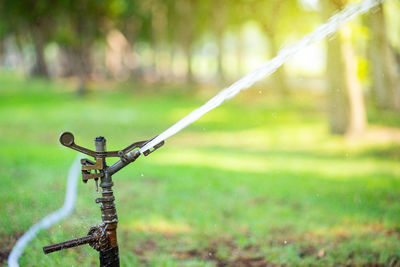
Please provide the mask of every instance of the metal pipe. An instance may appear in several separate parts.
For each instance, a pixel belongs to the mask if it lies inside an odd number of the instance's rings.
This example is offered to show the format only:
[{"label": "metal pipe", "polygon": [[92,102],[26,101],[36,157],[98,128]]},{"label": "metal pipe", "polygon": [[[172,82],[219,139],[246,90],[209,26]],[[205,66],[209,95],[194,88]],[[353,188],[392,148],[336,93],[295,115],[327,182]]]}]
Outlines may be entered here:
[{"label": "metal pipe", "polygon": [[[96,203],[100,204],[102,224],[91,228],[87,236],[42,247],[45,254],[64,249],[82,245],[87,243],[96,250],[100,252],[100,267],[119,267],[119,258],[117,238],[117,232],[118,218],[116,208],[114,202],[112,175],[134,161],[140,156],[141,152],[133,149],[142,147],[147,141],[136,142],[119,151],[106,151],[106,140],[103,136],[96,137],[94,141],[95,151],[78,146],[74,142],[74,137],[70,132],[65,132],[60,136],[60,141],[63,145],[94,157],[96,162],[85,159],[81,160],[82,170],[82,178],[85,183],[90,179],[94,179],[97,191],[98,185],[98,180],[101,180],[100,186],[102,189],[102,196],[96,199]],[[121,157],[118,161],[111,166],[106,165],[106,157]],[[150,149],[142,153],[146,156],[157,149],[164,144],[164,140]]]},{"label": "metal pipe", "polygon": [[103,136],[99,136],[95,138],[95,152],[105,152],[106,150],[106,140]]},{"label": "metal pipe", "polygon": [[[104,163],[103,165],[106,169],[100,170],[105,173],[101,180],[100,185],[102,189],[102,197],[96,199],[96,203],[101,203],[100,207],[101,211],[103,225],[105,225],[105,230],[107,234],[108,244],[107,249],[100,249],[100,253],[99,258],[101,267],[119,267],[119,259],[117,237],[117,229],[118,219],[116,210],[114,202],[115,198],[114,199],[112,187],[113,185],[112,178],[112,174],[107,171],[105,162],[105,158],[103,156]],[[106,154],[106,139],[100,136],[95,139],[95,150],[100,156],[102,153]]]},{"label": "metal pipe", "polygon": [[45,254],[51,253],[57,251],[64,249],[78,246],[90,243],[95,241],[95,239],[93,236],[89,235],[84,237],[74,239],[67,241],[62,242],[53,244],[46,246],[43,247],[43,250]]},{"label": "metal pipe", "polygon": [[135,150],[125,155],[124,160],[121,159],[112,165],[113,166],[108,167],[107,172],[110,175],[112,175],[120,170],[129,164],[133,162],[139,157],[141,153],[137,150]]}]

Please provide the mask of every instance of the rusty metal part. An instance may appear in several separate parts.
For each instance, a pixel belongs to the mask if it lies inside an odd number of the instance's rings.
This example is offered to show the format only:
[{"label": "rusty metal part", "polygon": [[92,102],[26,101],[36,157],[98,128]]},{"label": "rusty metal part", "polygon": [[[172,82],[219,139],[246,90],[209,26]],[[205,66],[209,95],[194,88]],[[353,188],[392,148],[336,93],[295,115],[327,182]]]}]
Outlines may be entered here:
[{"label": "rusty metal part", "polygon": [[103,174],[101,173],[91,173],[87,171],[82,171],[82,180],[85,184],[90,179],[98,179],[98,178],[103,176]]},{"label": "rusty metal part", "polygon": [[117,246],[105,251],[100,251],[100,266],[105,267],[119,267],[119,257],[118,246]]},{"label": "rusty metal part", "polygon": [[95,238],[93,236],[89,235],[84,237],[74,239],[67,241],[62,242],[53,244],[46,246],[43,247],[43,250],[45,254],[51,253],[57,251],[68,248],[70,248],[86,244],[93,242],[95,242]]},{"label": "rusty metal part", "polygon": [[[60,136],[59,140],[61,144],[65,146],[85,154],[96,158],[99,157],[120,157],[120,152],[123,152],[125,154],[129,153],[131,151],[136,148],[140,148],[141,147],[150,141],[155,138],[155,137],[149,140],[141,141],[133,143],[121,150],[117,151],[106,151],[106,147],[104,145],[104,149],[100,150],[97,149],[94,151],[78,145],[74,142],[74,135],[70,132],[63,132]],[[97,137],[100,141],[101,139],[102,138],[106,138],[99,136],[101,137]],[[95,148],[96,146],[96,139],[95,141]]]},{"label": "rusty metal part", "polygon": [[[122,151],[119,152],[120,160],[115,163],[107,169],[107,172],[111,175],[112,175],[120,170],[129,164],[133,162],[139,157],[141,153],[137,150],[135,150],[128,153],[127,154]],[[165,144],[164,140],[158,144],[154,146],[150,151],[150,149],[143,152],[144,155],[147,156]],[[142,146],[151,141],[153,139],[151,139],[147,141],[142,143]]]},{"label": "rusty metal part", "polygon": [[113,151],[105,152],[105,148],[103,152],[94,151],[78,145],[74,143],[74,135],[70,132],[62,132],[60,136],[59,140],[61,144],[65,146],[85,154],[96,158],[97,157],[118,157],[118,151]]},{"label": "rusty metal part", "polygon": [[133,143],[125,148],[119,151],[119,152],[123,152],[125,154],[129,153],[131,151],[136,148],[140,148],[141,147],[150,141],[151,140],[147,140],[145,141],[141,141]]},{"label": "rusty metal part", "polygon": [[102,220],[104,224],[108,224],[117,223],[118,219],[115,207],[114,200],[114,196],[104,196],[104,193],[102,198],[97,198],[96,201],[97,203],[101,203],[100,207],[102,215]]},{"label": "rusty metal part", "polygon": [[61,144],[75,150],[88,155],[95,157],[96,155],[97,154],[93,151],[75,144],[73,134],[70,132],[63,132],[60,136],[59,140]]},{"label": "rusty metal part", "polygon": [[[94,179],[96,183],[96,191],[98,187],[98,181],[100,178],[100,186],[102,189],[102,196],[96,199],[96,203],[100,203],[100,207],[102,220],[102,224],[90,228],[87,236],[43,247],[43,250],[45,254],[67,248],[88,244],[96,250],[100,252],[100,262],[101,266],[119,266],[117,234],[118,217],[114,202],[115,198],[113,194],[112,185],[113,187],[112,175],[124,167],[136,160],[141,154],[137,148],[141,148],[153,139],[133,143],[121,150],[117,151],[106,151],[106,139],[100,136],[95,138],[95,151],[80,146],[75,144],[73,134],[69,132],[63,132],[60,136],[60,143],[63,145],[93,157],[95,161],[84,159],[81,160],[82,179],[85,184],[90,179]],[[153,152],[164,144],[164,140],[158,144],[142,153],[146,156]],[[120,159],[111,166],[107,166],[106,161],[106,157],[119,157]]]},{"label": "rusty metal part", "polygon": [[[143,152],[144,155],[147,156],[151,153],[153,152],[159,148],[164,145],[165,141],[161,141],[161,142],[154,146],[151,150],[149,149]],[[149,143],[152,139],[148,141]]]},{"label": "rusty metal part", "polygon": [[110,248],[111,247],[117,246],[117,235],[116,231],[118,222],[118,218],[114,202],[115,198],[113,195],[113,191],[112,191],[111,187],[103,187],[102,190],[102,197],[100,197],[96,199],[96,203],[101,203],[100,207],[101,211],[102,221],[104,225],[107,225],[106,230],[110,244]]},{"label": "rusty metal part", "polygon": [[[121,153],[126,154],[133,150],[133,149],[142,147],[155,138],[156,136],[148,140],[136,142],[131,144],[123,149],[118,151],[106,151],[105,146],[103,151],[98,150],[94,151],[75,144],[73,134],[70,132],[63,132],[60,136],[59,140],[61,144],[70,148],[76,150],[80,152],[96,158],[99,157],[121,157]],[[153,147],[153,149],[146,150],[143,154],[146,156],[153,152],[164,144],[164,141],[163,141]],[[98,138],[104,138],[103,136]]]},{"label": "rusty metal part", "polygon": [[94,241],[89,242],[89,245],[93,248],[98,251],[102,251],[107,250],[110,248],[109,236],[106,230],[107,226],[105,225],[98,225],[90,228],[88,235],[90,235],[94,237]]},{"label": "rusty metal part", "polygon": [[[106,226],[105,230],[107,234],[107,238],[109,247],[106,249],[112,248],[117,246],[117,234],[116,232],[118,220],[117,213],[114,203],[115,199],[113,195],[112,184],[113,186],[111,175],[107,174],[106,165],[104,162],[103,167],[104,167],[102,171],[106,174],[102,177],[100,185],[102,188],[102,197],[96,198],[96,203],[101,203],[100,207],[103,225],[107,225]],[[106,144],[106,139],[103,137],[97,137],[95,140],[95,144],[96,152],[105,152]]]},{"label": "rusty metal part", "polygon": [[[96,162],[94,162],[88,159],[81,159],[82,171],[82,179],[85,184],[89,179],[94,179],[102,177],[105,174],[102,172],[104,169],[104,159],[102,158],[96,158]],[[93,172],[90,171],[95,171]]]},{"label": "rusty metal part", "polygon": [[58,243],[53,244],[43,247],[43,250],[45,254],[51,253],[57,251],[64,249],[70,248],[86,244],[88,244],[92,247],[98,251],[102,250],[106,250],[110,248],[110,244],[107,231],[107,225],[98,225],[90,228],[87,236],[74,239]]},{"label": "rusty metal part", "polygon": [[[142,147],[155,138],[156,136],[148,140],[136,142],[119,151],[109,151],[107,152],[107,156],[109,157],[108,155],[111,154],[115,157],[120,157],[122,161],[123,160],[126,159],[126,155],[130,152],[136,148],[140,148]],[[146,150],[143,154],[146,156],[151,153],[155,150],[162,146],[164,143],[164,141],[160,142],[160,143],[153,147],[154,148],[152,151],[148,150]]]},{"label": "rusty metal part", "polygon": [[106,171],[109,175],[112,175],[120,170],[129,164],[133,162],[139,157],[141,153],[137,150],[134,150],[125,155],[118,161],[108,168]]},{"label": "rusty metal part", "polygon": [[82,159],[81,162],[82,166],[82,170],[102,170],[104,168],[103,159],[101,158],[96,158],[96,162],[91,161],[87,159]]},{"label": "rusty metal part", "polygon": [[[156,136],[150,139],[149,140],[136,142],[119,151],[118,152],[118,156],[122,159],[124,155],[125,155],[132,151],[133,149],[142,147],[158,136]],[[154,146],[152,150],[147,150],[143,153],[146,157],[148,155],[160,147],[164,144],[164,141],[163,141],[158,144]]]}]

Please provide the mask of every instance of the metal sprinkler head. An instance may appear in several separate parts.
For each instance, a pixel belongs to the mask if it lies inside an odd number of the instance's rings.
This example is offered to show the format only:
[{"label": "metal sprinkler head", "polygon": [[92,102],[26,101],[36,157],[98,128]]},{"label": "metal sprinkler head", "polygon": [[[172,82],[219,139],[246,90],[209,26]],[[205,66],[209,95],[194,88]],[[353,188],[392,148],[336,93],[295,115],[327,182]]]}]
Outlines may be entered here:
[{"label": "metal sprinkler head", "polygon": [[[155,138],[144,141],[136,142],[118,151],[106,151],[106,139],[100,135],[94,139],[95,151],[89,149],[75,144],[75,139],[73,134],[69,132],[63,132],[60,136],[59,140],[61,144],[65,146],[85,154],[94,158],[94,161],[85,158],[81,160],[82,182],[87,183],[91,178],[95,181],[97,193],[98,191],[98,181],[100,178],[100,186],[102,189],[102,196],[95,200],[96,203],[100,203],[100,207],[102,216],[102,222],[100,225],[92,226],[86,236],[58,243],[53,244],[43,247],[44,254],[46,254],[68,248],[79,246],[84,244],[88,244],[96,250],[100,252],[100,266],[119,266],[119,258],[116,228],[117,230],[118,218],[114,202],[115,198],[113,194],[112,185],[113,187],[112,175],[137,159],[140,155],[139,149]],[[153,152],[164,144],[164,140],[143,153],[146,156]],[[106,157],[119,157],[120,159],[111,166],[107,166],[106,161]]]}]

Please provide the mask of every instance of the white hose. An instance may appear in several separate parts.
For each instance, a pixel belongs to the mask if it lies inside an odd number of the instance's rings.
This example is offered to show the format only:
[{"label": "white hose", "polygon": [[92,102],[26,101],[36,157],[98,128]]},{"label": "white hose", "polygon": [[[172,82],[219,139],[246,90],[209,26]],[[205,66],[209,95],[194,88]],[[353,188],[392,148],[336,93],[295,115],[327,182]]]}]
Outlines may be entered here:
[{"label": "white hose", "polygon": [[8,257],[8,265],[11,267],[19,267],[18,260],[23,253],[28,243],[37,235],[40,230],[49,228],[49,227],[71,214],[74,208],[75,204],[77,188],[77,181],[80,174],[80,157],[77,157],[74,161],[69,170],[65,198],[63,206],[58,210],[48,215],[41,220],[30,228],[26,233],[19,238]]}]

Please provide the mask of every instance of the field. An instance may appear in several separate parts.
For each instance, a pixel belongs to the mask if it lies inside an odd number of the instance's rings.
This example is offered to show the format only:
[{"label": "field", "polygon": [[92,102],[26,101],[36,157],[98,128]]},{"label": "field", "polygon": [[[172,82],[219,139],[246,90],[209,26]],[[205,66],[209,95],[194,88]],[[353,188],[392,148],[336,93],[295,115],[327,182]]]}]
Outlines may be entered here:
[{"label": "field", "polygon": [[[281,102],[259,86],[226,103],[166,142],[165,146],[147,157],[141,157],[134,163],[114,176],[116,202],[119,218],[118,236],[121,261],[122,266],[395,266],[400,266],[400,145],[390,141],[380,142],[366,138],[351,139],[328,135],[323,96],[301,92]],[[7,72],[1,72],[0,80],[0,264],[6,264],[7,255],[15,242],[31,225],[63,204],[67,172],[77,153],[58,144],[58,133],[68,130],[74,133],[76,144],[92,147],[94,137],[101,135],[107,137],[109,150],[121,149],[132,142],[151,138],[200,105],[216,91],[210,90],[191,90],[176,86],[161,88],[131,84],[94,86],[85,98],[78,98],[71,90],[72,86],[67,81],[51,83],[39,80],[28,80]],[[20,261],[21,266],[98,266],[97,252],[86,246],[46,255],[42,251],[42,246],[85,235],[91,226],[100,222],[100,210],[94,199],[98,196],[93,181],[86,184],[79,182],[77,205],[72,215],[46,231],[42,231],[27,248]],[[373,127],[380,125],[400,126],[399,115],[370,112],[369,117]]]}]

